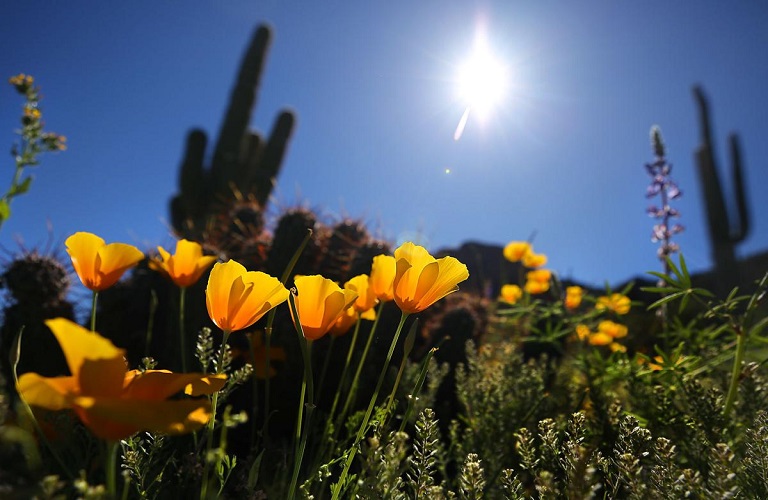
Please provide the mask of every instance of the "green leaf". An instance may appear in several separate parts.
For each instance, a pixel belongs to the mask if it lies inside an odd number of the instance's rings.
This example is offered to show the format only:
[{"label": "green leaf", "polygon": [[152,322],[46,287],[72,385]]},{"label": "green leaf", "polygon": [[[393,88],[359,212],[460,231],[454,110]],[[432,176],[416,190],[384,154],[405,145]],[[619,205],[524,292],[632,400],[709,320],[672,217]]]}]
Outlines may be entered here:
[{"label": "green leaf", "polygon": [[659,307],[664,304],[686,295],[688,293],[685,291],[680,291],[661,298],[647,307],[650,310]]},{"label": "green leaf", "polygon": [[26,193],[29,189],[32,181],[32,177],[28,175],[21,183],[14,186],[10,189],[7,196],[11,197]]},{"label": "green leaf", "polygon": [[1,200],[0,201],[0,221],[2,221],[7,220],[10,216],[11,212],[10,211],[10,207],[7,200],[3,199]]}]

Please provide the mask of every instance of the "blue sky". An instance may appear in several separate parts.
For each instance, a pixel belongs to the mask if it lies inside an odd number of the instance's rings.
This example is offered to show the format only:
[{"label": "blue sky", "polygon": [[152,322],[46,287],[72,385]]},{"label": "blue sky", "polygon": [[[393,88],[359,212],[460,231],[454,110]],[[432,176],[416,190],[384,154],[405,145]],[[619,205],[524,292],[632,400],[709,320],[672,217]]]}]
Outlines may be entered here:
[{"label": "blue sky", "polygon": [[[419,2],[137,1],[117,3],[75,0],[67,2],[9,1],[0,6],[0,67],[3,79],[22,72],[34,75],[44,91],[43,114],[48,128],[68,136],[69,151],[44,157],[29,194],[13,200],[11,220],[0,230],[0,247],[14,251],[20,238],[27,248],[46,245],[49,220],[56,243],[82,229],[147,250],[174,242],[168,228],[168,201],[174,193],[186,134],[191,127],[205,128],[214,142],[244,48],[258,23],[269,22],[275,32],[252,126],[267,132],[280,109],[291,108],[298,113],[298,125],[274,193],[273,212],[303,203],[318,209],[330,222],[345,215],[366,220],[373,232],[394,242],[416,236],[433,251],[471,240],[500,245],[535,234],[534,247],[550,257],[550,267],[564,276],[595,284],[616,283],[658,268],[644,193],[649,180],[643,165],[652,158],[647,134],[652,124],[660,124],[683,198],[676,203],[687,231],[677,238],[690,267],[697,271],[711,266],[704,210],[691,156],[700,136],[690,86],[700,82],[710,97],[719,157],[725,161],[726,134],[734,129],[741,134],[754,230],[738,250],[741,257],[768,249],[768,224],[763,193],[768,183],[768,99],[764,96],[768,74],[768,8],[760,2],[683,1],[497,2]],[[452,138],[465,106],[456,99],[455,71],[470,49],[479,26],[484,26],[491,48],[507,64],[513,80],[506,98],[485,125],[470,117],[461,141]],[[9,84],[0,86],[0,137],[10,148],[22,103]],[[1,185],[11,182],[12,158],[5,156],[6,173]]]}]

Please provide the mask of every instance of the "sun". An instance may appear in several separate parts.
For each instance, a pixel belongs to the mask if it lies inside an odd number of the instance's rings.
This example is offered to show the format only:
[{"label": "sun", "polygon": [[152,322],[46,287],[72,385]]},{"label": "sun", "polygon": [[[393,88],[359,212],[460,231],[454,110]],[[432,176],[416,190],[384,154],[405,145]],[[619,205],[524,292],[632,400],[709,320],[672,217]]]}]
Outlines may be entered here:
[{"label": "sun", "polygon": [[456,141],[460,138],[470,113],[481,121],[485,121],[497,106],[504,102],[509,79],[508,68],[495,55],[483,37],[477,37],[472,52],[458,68],[455,79],[458,98],[466,108],[454,135]]}]

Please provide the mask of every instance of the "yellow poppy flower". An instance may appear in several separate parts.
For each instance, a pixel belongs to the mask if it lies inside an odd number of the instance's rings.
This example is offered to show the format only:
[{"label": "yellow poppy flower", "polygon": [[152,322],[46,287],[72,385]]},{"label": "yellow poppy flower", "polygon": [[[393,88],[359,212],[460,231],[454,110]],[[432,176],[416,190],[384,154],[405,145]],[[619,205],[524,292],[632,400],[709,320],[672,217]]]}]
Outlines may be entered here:
[{"label": "yellow poppy flower", "polygon": [[[297,292],[295,303],[305,338],[312,340],[317,340],[326,334],[333,326],[338,318],[354,303],[358,296],[357,292],[349,288],[342,288],[333,281],[319,275],[297,276],[294,281]],[[296,319],[291,311],[294,323]]]},{"label": "yellow poppy flower", "polygon": [[537,270],[530,271],[526,273],[526,278],[527,280],[524,286],[525,291],[533,295],[544,293],[550,289],[551,271],[544,269],[535,269]]},{"label": "yellow poppy flower", "polygon": [[506,284],[501,287],[500,294],[502,300],[510,304],[515,304],[522,296],[522,289],[518,285],[512,284]]},{"label": "yellow poppy flower", "polygon": [[614,339],[621,338],[625,337],[628,333],[628,328],[624,325],[608,320],[603,320],[598,325],[598,331],[610,335]]},{"label": "yellow poppy flower", "polygon": [[177,374],[164,370],[128,371],[124,359],[124,351],[115,347],[109,340],[66,319],[60,318],[46,321],[60,344],[72,376],[43,377],[35,373],[25,373],[19,379],[17,389],[26,402],[31,405],[52,410],[73,409],[83,423],[99,437],[114,441],[122,439],[140,431],[148,431],[175,434],[188,432],[201,428],[211,417],[211,405],[208,399],[168,399],[179,393],[195,396],[211,394],[221,389],[227,377],[223,375],[208,375],[199,373]]},{"label": "yellow poppy flower", "polygon": [[[252,350],[252,352],[234,347],[230,351],[234,359],[240,358],[246,363],[253,363],[253,373],[255,377],[262,380],[274,377],[277,373],[274,361],[284,362],[287,358],[285,350],[281,347],[270,346],[268,351],[264,341],[265,332],[261,331],[245,333],[250,339],[249,346]],[[269,372],[267,372],[267,356],[270,360]]]},{"label": "yellow poppy flower", "polygon": [[342,312],[331,326],[328,333],[332,336],[339,337],[347,333],[357,321],[358,317],[358,314],[353,307],[349,307]]},{"label": "yellow poppy flower", "polygon": [[583,340],[588,339],[591,333],[592,333],[587,325],[582,324],[578,324],[575,329],[577,337],[579,340]]},{"label": "yellow poppy flower", "polygon": [[395,250],[394,256],[396,261],[396,273],[393,286],[395,302],[404,313],[418,313],[447,295],[458,290],[458,283],[467,279],[469,275],[466,265],[452,257],[444,257],[440,259],[436,259],[423,247],[407,242]]},{"label": "yellow poppy flower", "polygon": [[610,345],[613,341],[613,337],[607,333],[599,332],[589,334],[589,344],[596,346],[603,346]]},{"label": "yellow poppy flower", "polygon": [[216,261],[217,257],[213,256],[204,256],[202,252],[202,246],[198,243],[183,239],[176,242],[176,253],[172,255],[159,245],[157,248],[161,258],[154,258],[149,261],[149,267],[164,274],[168,277],[178,286],[184,288],[190,287],[197,282],[205,271]]},{"label": "yellow poppy flower", "polygon": [[362,313],[371,309],[377,304],[378,300],[370,286],[370,280],[368,275],[362,274],[349,279],[344,285],[345,288],[349,288],[356,292],[358,295],[352,306],[356,312]]},{"label": "yellow poppy flower", "polygon": [[232,259],[227,262],[215,264],[210,274],[206,290],[206,304],[210,319],[223,331],[230,332],[241,330],[249,327],[257,321],[270,310],[288,299],[288,292],[278,279],[262,272],[252,271],[247,271],[245,267]]},{"label": "yellow poppy flower", "polygon": [[91,233],[85,232],[78,232],[68,237],[65,243],[67,251],[70,256],[75,270],[82,283],[89,289],[97,292],[107,289],[116,283],[127,270],[133,267],[144,258],[144,254],[134,246],[122,243],[116,243],[106,244],[103,239]]},{"label": "yellow poppy flower", "polygon": [[609,344],[609,349],[613,352],[619,352],[626,353],[627,351],[627,347],[621,344],[616,342],[611,342],[613,343]]},{"label": "yellow poppy flower", "polygon": [[572,310],[578,308],[582,301],[584,291],[581,287],[577,286],[567,286],[566,289],[566,295],[564,303],[567,309]]},{"label": "yellow poppy flower", "polygon": [[394,256],[384,255],[377,255],[373,260],[370,278],[370,286],[375,296],[381,301],[385,302],[393,300],[394,296],[393,285],[396,272],[396,262]]},{"label": "yellow poppy flower", "polygon": [[522,257],[522,263],[525,267],[534,268],[538,268],[544,266],[547,262],[547,256],[544,254],[537,254],[532,252],[534,251],[530,251]]},{"label": "yellow poppy flower", "polygon": [[618,293],[614,293],[609,296],[602,296],[597,299],[595,308],[598,310],[610,310],[615,312],[616,314],[623,315],[629,312],[631,305],[630,299],[625,295]]},{"label": "yellow poppy flower", "polygon": [[503,254],[506,259],[511,262],[518,262],[522,260],[528,253],[532,252],[532,246],[527,242],[517,241],[513,241],[508,243],[503,250]]}]

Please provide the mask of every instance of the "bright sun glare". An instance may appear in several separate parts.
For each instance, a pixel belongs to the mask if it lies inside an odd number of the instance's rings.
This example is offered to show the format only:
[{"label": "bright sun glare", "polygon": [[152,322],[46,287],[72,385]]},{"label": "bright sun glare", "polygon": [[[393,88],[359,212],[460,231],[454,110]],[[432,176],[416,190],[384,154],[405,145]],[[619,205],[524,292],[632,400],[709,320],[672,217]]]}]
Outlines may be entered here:
[{"label": "bright sun glare", "polygon": [[458,141],[462,134],[470,113],[476,116],[479,120],[484,121],[488,117],[495,107],[503,101],[507,87],[508,73],[506,66],[495,57],[484,38],[477,39],[472,53],[464,63],[459,66],[456,78],[458,97],[466,107],[453,138]]}]

